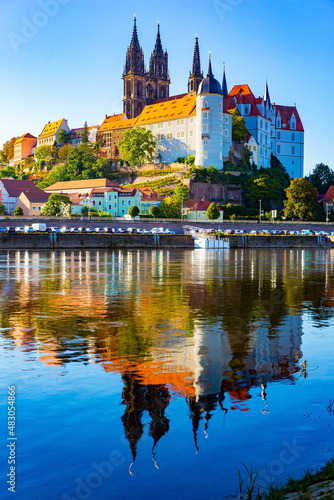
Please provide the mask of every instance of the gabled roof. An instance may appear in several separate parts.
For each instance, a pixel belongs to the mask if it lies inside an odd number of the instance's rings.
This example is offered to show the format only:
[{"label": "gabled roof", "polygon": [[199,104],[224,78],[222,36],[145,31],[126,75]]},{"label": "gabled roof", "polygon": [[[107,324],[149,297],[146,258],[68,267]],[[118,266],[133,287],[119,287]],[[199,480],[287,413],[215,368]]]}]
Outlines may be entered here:
[{"label": "gabled roof", "polygon": [[1,179],[0,181],[3,185],[7,192],[10,197],[16,197],[18,198],[22,192],[26,193],[30,191],[38,192],[40,191],[32,181],[23,180]]},{"label": "gabled roof", "polygon": [[30,203],[43,203],[47,202],[49,197],[50,197],[51,193],[45,193],[43,190],[36,188],[36,190],[30,190],[32,191],[27,190],[23,190],[21,194],[21,195],[24,194]]},{"label": "gabled roof", "polygon": [[250,95],[254,98],[255,97],[254,95],[247,84],[243,84],[241,85],[235,85],[229,93],[228,96],[240,95],[240,94],[244,96],[246,95]]},{"label": "gabled roof", "polygon": [[324,196],[323,201],[333,201],[334,199],[334,187],[332,184]]},{"label": "gabled roof", "polygon": [[[275,105],[275,115],[276,117],[278,112],[279,112],[281,119],[281,123],[286,125],[285,127],[281,127],[285,130],[290,130],[294,131],[295,130],[300,132],[304,132],[304,129],[300,118],[297,110],[295,106],[289,106]],[[291,129],[290,126],[289,122],[293,114],[295,115],[296,121],[296,129]]]},{"label": "gabled roof", "polygon": [[105,178],[101,179],[92,179],[73,181],[58,182],[44,189],[44,191],[65,191],[68,189],[92,189],[100,187],[120,187],[116,183]]},{"label": "gabled roof", "polygon": [[[194,205],[192,209],[194,211],[206,211],[210,205],[211,205],[212,201],[200,201]],[[217,207],[219,211],[221,211],[223,210],[219,207]]]},{"label": "gabled roof", "polygon": [[143,201],[161,201],[162,199],[157,192],[156,192],[150,187],[139,187],[138,190],[142,196],[141,199]]},{"label": "gabled roof", "polygon": [[137,119],[136,125],[141,125],[158,122],[188,117],[193,110],[196,104],[196,95],[191,93],[179,95],[173,98],[169,98],[158,101],[146,106]]},{"label": "gabled roof", "polygon": [[62,119],[46,124],[42,132],[39,137],[39,139],[42,138],[55,135],[63,121],[63,119]]},{"label": "gabled roof", "polygon": [[24,139],[33,139],[37,141],[37,138],[29,133],[27,133],[25,134],[20,137],[15,141],[14,145],[21,143]]},{"label": "gabled roof", "polygon": [[257,106],[257,99],[252,95],[254,94],[250,94],[244,95],[236,94],[233,96],[229,96],[224,99],[223,104],[224,114],[238,106],[236,104],[241,104],[245,105],[246,104],[250,105],[250,112],[246,116],[262,116],[262,115]]}]

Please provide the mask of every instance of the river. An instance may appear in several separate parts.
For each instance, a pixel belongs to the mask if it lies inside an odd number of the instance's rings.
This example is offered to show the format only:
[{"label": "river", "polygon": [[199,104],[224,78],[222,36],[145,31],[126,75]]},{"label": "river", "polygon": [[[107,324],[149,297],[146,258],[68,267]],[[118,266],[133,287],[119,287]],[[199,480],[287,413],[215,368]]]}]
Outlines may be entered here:
[{"label": "river", "polygon": [[196,251],[180,250],[55,251],[0,251],[0,378],[2,390],[0,417],[1,440],[0,457],[1,483],[0,498],[13,498],[7,483],[9,449],[7,388],[15,386],[15,498],[25,500],[189,499],[193,500],[233,498],[238,492],[238,469],[243,477],[247,476],[245,466],[258,472],[257,484],[265,489],[293,474],[298,477],[307,467],[314,471],[333,455],[334,382],[334,250],[269,250]]}]

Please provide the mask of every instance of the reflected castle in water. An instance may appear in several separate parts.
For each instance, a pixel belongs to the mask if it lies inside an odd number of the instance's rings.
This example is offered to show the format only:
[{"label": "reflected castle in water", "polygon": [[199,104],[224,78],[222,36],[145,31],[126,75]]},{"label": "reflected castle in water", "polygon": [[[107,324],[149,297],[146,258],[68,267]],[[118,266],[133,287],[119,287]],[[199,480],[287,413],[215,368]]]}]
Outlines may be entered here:
[{"label": "reflected castle in water", "polygon": [[34,352],[42,362],[61,367],[67,363],[81,362],[98,364],[108,372],[120,374],[124,385],[122,395],[124,431],[135,461],[138,444],[144,433],[143,414],[150,415],[149,432],[154,453],[158,442],[169,430],[172,424],[168,409],[171,397],[185,397],[196,449],[198,445],[197,433],[202,420],[206,433],[211,418],[217,412],[217,418],[225,418],[226,412],[235,410],[248,411],[247,401],[255,395],[262,397],[265,412],[267,393],[272,382],[284,380],[291,384],[302,374],[298,359],[301,355],[303,330],[302,313],[308,311],[321,325],[333,316],[331,305],[333,290],[331,279],[334,261],[327,262],[326,279],[317,279],[318,270],[312,267],[312,252],[307,250],[205,252],[129,251],[112,251],[50,252],[4,252],[0,253],[1,338],[8,347],[27,353]]}]

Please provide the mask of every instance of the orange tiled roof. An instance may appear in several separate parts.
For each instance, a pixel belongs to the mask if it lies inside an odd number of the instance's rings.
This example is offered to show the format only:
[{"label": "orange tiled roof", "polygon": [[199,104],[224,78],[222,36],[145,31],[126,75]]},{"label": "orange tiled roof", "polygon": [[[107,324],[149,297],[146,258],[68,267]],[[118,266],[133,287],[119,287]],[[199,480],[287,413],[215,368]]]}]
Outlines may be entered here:
[{"label": "orange tiled roof", "polygon": [[243,84],[241,85],[235,85],[229,93],[228,95],[231,96],[233,96],[241,93],[243,95],[251,95],[254,99],[255,97],[254,95],[247,84]]},{"label": "orange tiled roof", "polygon": [[99,129],[99,132],[104,132],[114,130],[119,130],[126,129],[134,127],[137,121],[138,117],[137,118],[131,119],[127,119],[119,121],[110,121],[112,122],[106,120],[104,121]]},{"label": "orange tiled roof", "polygon": [[125,123],[123,122],[127,121],[125,112],[121,114],[114,115],[108,116],[106,115],[105,119],[102,124],[99,128],[99,132],[109,131],[111,127],[115,124],[119,124],[120,122]]},{"label": "orange tiled roof", "polygon": [[190,93],[172,98],[168,98],[146,106],[137,119],[136,125],[145,125],[154,122],[158,122],[183,118],[190,116],[193,112],[196,104],[196,94]]},{"label": "orange tiled roof", "polygon": [[82,189],[86,188],[88,189],[108,187],[118,187],[118,184],[105,178],[100,179],[92,179],[73,181],[58,182],[44,189],[44,191],[65,191],[68,189]]}]

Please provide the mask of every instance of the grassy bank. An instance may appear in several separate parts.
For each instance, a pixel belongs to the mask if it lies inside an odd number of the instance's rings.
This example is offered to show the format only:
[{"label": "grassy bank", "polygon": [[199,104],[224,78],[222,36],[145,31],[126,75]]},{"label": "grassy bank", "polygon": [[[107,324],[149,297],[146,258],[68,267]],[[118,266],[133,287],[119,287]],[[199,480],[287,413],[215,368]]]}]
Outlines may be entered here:
[{"label": "grassy bank", "polygon": [[317,499],[328,500],[334,500],[334,459],[331,459],[319,473],[312,473],[308,470],[301,479],[297,480],[290,478],[285,485],[278,487],[271,487],[268,492],[261,492],[257,486],[257,474],[252,469],[248,470],[248,480],[241,480],[239,471],[239,496],[240,500],[309,500]]}]

